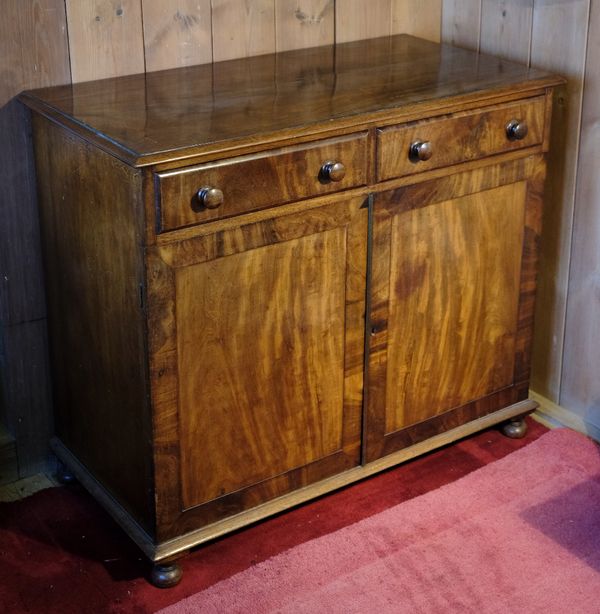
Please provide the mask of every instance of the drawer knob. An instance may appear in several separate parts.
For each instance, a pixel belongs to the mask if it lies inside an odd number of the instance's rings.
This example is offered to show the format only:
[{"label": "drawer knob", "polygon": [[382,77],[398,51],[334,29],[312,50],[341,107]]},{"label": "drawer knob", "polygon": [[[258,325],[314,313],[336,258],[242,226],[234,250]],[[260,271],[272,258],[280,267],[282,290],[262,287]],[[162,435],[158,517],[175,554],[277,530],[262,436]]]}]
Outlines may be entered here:
[{"label": "drawer knob", "polygon": [[212,187],[202,187],[197,193],[198,200],[202,206],[211,209],[217,208],[223,203],[224,199],[223,193],[220,189]]},{"label": "drawer knob", "polygon": [[345,165],[341,162],[337,161],[326,161],[322,166],[320,172],[320,177],[323,181],[330,182],[339,182],[345,177],[346,173],[346,169]]},{"label": "drawer knob", "polygon": [[506,133],[509,140],[522,140],[527,136],[528,132],[528,127],[526,121],[522,120],[513,119],[507,124],[506,129]]},{"label": "drawer knob", "polygon": [[427,161],[432,157],[433,151],[432,147],[431,142],[427,141],[416,141],[411,144],[409,154],[409,158],[414,162],[423,161]]}]

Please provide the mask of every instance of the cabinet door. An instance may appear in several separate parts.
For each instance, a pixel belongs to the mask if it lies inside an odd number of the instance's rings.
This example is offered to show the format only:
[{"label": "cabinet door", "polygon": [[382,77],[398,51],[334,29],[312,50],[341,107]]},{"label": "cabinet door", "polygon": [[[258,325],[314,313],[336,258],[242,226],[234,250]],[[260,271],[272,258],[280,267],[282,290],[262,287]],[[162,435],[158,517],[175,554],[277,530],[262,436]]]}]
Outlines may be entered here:
[{"label": "cabinet door", "polygon": [[374,202],[368,401],[366,432],[366,459],[370,461],[528,397],[529,359],[544,163],[540,157],[531,157],[413,185],[377,195]]},{"label": "cabinet door", "polygon": [[218,230],[156,247],[148,252],[152,390],[154,408],[159,539],[218,520],[359,464],[363,378],[366,257],[368,210],[365,197],[333,201],[317,207],[310,203],[290,214],[275,212],[254,222],[225,221]]}]

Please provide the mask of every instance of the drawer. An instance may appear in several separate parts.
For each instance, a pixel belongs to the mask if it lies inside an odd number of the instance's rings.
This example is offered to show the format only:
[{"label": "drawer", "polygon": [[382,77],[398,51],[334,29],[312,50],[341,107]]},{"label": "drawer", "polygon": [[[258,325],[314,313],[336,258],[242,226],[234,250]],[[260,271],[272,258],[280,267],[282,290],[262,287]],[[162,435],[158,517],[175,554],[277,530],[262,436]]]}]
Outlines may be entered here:
[{"label": "drawer", "polygon": [[155,174],[155,185],[160,230],[165,231],[218,219],[363,185],[367,183],[367,132],[278,149]]},{"label": "drawer", "polygon": [[545,97],[540,97],[462,113],[447,117],[428,120],[379,129],[377,134],[378,144],[377,173],[378,180],[384,180],[460,163],[542,143],[545,112]]}]

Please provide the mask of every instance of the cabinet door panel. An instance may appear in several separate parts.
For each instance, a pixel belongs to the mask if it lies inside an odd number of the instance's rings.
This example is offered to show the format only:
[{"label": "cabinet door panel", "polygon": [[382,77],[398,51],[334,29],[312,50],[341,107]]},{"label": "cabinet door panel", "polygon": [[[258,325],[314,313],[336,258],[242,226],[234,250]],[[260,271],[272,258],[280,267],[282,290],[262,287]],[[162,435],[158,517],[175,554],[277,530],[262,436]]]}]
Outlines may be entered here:
[{"label": "cabinet door panel", "polygon": [[417,423],[512,384],[524,215],[525,181],[411,210],[393,217],[390,278],[395,284],[389,302],[388,339],[388,373],[386,396],[386,432],[392,432]]},{"label": "cabinet door panel", "polygon": [[523,322],[531,323],[539,226],[540,194],[543,182],[544,161],[533,157],[423,183],[376,196],[374,209],[371,329],[369,353],[369,394],[366,428],[366,459],[370,461],[515,402],[526,394],[528,372],[521,357],[529,355],[530,334]]},{"label": "cabinet door panel", "polygon": [[190,507],[317,460],[339,450],[342,446],[344,349],[343,345],[346,244],[344,227],[182,268],[176,276],[177,316],[183,499],[184,507]]},{"label": "cabinet door panel", "polygon": [[270,219],[153,248],[148,255],[152,280],[150,284],[151,353],[157,446],[156,456],[157,478],[160,482],[159,521],[167,535],[225,517],[359,464],[363,378],[367,224],[368,215],[364,196]]}]

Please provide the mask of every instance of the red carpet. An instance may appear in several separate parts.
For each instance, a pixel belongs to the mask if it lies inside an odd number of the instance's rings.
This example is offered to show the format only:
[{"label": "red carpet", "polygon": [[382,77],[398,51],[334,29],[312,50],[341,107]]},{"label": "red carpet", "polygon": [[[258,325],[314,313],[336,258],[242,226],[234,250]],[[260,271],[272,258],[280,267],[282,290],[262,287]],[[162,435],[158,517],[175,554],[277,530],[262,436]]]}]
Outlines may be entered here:
[{"label": "red carpet", "polygon": [[536,440],[547,429],[530,420],[530,431],[524,440],[509,440],[494,430],[486,431],[360,483],[200,548],[184,559],[184,579],[180,585],[171,590],[160,590],[149,585],[144,578],[148,566],[138,551],[99,506],[80,488],[55,488],[43,491],[21,502],[0,505],[0,612],[20,613],[79,614],[83,612],[140,613],[154,612],[194,594],[289,549],[367,518],[405,501],[449,483]]},{"label": "red carpet", "polygon": [[297,547],[241,573],[164,610],[160,614],[287,613],[391,614],[396,613],[497,613],[501,612],[596,613],[600,610],[600,450],[592,441],[573,431],[562,429],[548,433],[530,446],[442,488],[403,503],[360,522]]}]

